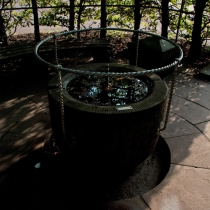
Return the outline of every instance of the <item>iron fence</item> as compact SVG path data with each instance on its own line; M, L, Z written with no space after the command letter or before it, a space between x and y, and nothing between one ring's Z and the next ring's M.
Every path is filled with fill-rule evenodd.
M163 8L161 4L142 4L136 5L135 3L140 1L134 1L134 4L123 4L106 4L106 0L101 0L101 4L94 4L89 1L89 3L81 1L77 3L71 0L60 5L54 6L41 6L37 5L35 0L32 0L32 6L7 7L2 7L0 15L4 17L4 22L6 25L6 29L12 30L11 23L16 21L16 26L13 23L13 32L15 32L15 28L21 23L21 17L19 20L14 18L14 11L24 11L25 13L30 10L29 20L25 20L26 24L34 26L35 36L37 41L40 41L39 28L40 25L46 25L51 26L58 25L64 27L68 30L87 28L91 28L94 22L98 23L98 27L110 27L112 26L124 28L135 29L135 30L139 28L151 31L160 34L163 27L163 23L162 18ZM191 9L187 8L185 0L181 0L175 5L169 3L168 11L169 24L167 28L170 37L177 41L179 37L183 37L189 41L191 38L191 34L193 21L195 14L193 6L191 4ZM208 12L209 4L205 14L205 28L202 29L203 33L202 32L203 43L206 43L210 36L210 13ZM8 20L4 14L4 13L9 12L10 14ZM13 33L7 33L8 36ZM83 22L86 18L87 22Z

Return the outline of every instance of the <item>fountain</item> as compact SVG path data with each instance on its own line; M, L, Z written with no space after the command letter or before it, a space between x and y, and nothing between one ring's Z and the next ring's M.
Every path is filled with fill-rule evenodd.
M160 133L166 126L173 91L174 79L173 79L170 91L165 83L156 73L164 71L170 68L174 68L174 76L178 65L182 58L182 52L178 45L162 37L161 39L165 40L175 47L179 52L179 57L174 57L173 62L165 66L154 69L148 70L132 65L116 63L92 63L77 65L71 68L65 68L59 65L57 57L57 37L61 36L90 31L113 30L124 31L127 33L137 33L157 37L161 37L141 30L119 29L112 28L102 29L96 29L86 29L75 31L64 32L50 37L42 41L36 46L35 53L38 59L50 67L56 69L57 73L49 82L48 89L50 114L53 133L56 142L63 153L67 154L71 153L74 159L81 167L86 166L100 176L105 174L110 179L116 180L120 176L127 177L134 171L135 167L144 162L153 152L157 144L160 137ZM49 39L54 39L55 45L55 57L56 65L42 59L38 52L39 47ZM136 64L139 64L139 46L137 43L136 50Z

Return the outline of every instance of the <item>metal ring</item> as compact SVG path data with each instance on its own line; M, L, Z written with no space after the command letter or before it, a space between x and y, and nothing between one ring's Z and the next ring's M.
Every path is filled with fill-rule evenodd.
M90 29L85 29L77 30L67 31L52 35L39 42L36 46L34 52L37 59L44 63L44 64L57 69L69 72L75 74L83 75L108 76L112 77L131 76L138 76L151 73L156 73L170 68L175 66L179 63L180 63L183 57L183 52L179 45L168 39L159 35L146 31L142 30L123 29L117 28L88 28ZM123 72L125 73L119 72L94 72L87 70L85 71L67 68L63 68L62 66L55 65L48 62L41 58L38 54L39 47L44 43L49 40L54 38L55 37L77 33L91 31L96 30L100 31L107 30L116 30L120 31L133 32L145 34L150 35L163 39L172 44L178 48L180 53L180 57L176 58L175 57L175 61L168 65L162 67L149 70L146 70L134 72Z

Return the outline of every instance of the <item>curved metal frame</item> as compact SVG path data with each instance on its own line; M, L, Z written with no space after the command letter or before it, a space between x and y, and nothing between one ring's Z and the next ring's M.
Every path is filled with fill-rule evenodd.
M50 67L51 67L55 68L58 72L59 79L60 93L60 101L61 101L60 105L62 122L63 134L65 143L66 141L65 129L64 114L63 89L61 74L61 70L71 73L79 75L93 76L117 77L138 76L151 73L155 73L174 67L174 72L173 80L171 85L169 99L164 124L162 128L158 129L157 133L159 134L160 132L166 128L166 125L168 120L173 91L174 86L175 82L175 78L178 66L178 65L181 61L183 57L183 53L181 48L175 43L166 38L156 34L142 30L121 29L119 28L90 28L88 29L74 30L60 33L52 35L41 41L36 45L34 53L38 60L39 60ZM96 72L88 70L80 70L65 68L58 64L57 53L57 40L56 38L60 36L89 31L93 31L93 30L97 31L110 30L123 31L149 35L163 39L170 43L179 49L180 55L181 56L177 58L170 64L162 67L149 70L145 70L132 72L108 72L110 71L102 72ZM41 58L38 54L39 47L44 43L50 39L54 39L55 53L56 65L50 63ZM136 59L137 60L138 58L138 54L137 52ZM137 49L138 51L138 47L137 45Z
M56 69L70 72L70 73L82 75L88 75L93 76L91 75L100 76L118 77L121 76L137 76L150 73L155 73L166 70L179 64L183 57L183 53L181 48L175 43L164 37L142 30L123 29L117 28L89 28L91 29L72 30L73 31L63 32L52 35L41 41L36 45L35 50L34 52L36 57L42 62L50 67L56 68ZM44 43L49 40L60 36L66 35L83 32L91 31L93 30L101 31L106 30L114 30L118 31L135 32L139 34L140 33L154 36L165 40L169 42L178 48L180 53L180 57L176 58L174 62L168 65L162 67L149 70L145 70L136 72L123 72L125 73L119 72L93 72L88 70L86 71L64 68L60 65L55 65L48 62L41 58L38 54L39 47Z

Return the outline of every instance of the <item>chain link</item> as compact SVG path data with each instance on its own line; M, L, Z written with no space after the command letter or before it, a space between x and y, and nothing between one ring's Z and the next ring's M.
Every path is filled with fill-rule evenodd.
M164 124L162 128L160 128L160 132L161 131L165 130L168 120L171 106L172 100L174 89L175 84L176 80L176 76L178 68L178 63L174 68L173 75L171 83L170 91L169 96L167 108L166 113Z
M56 66L57 68L56 69L58 73L58 80L59 88L60 104L61 120L62 126L63 138L66 144L67 144L66 136L65 123L65 116L64 103L63 90L62 77L62 73L60 67L62 67L62 66L58 64L58 60L57 47L57 39L55 35L54 37L54 45L55 57L55 61L57 66Z
M136 68L138 65L138 61L139 57L138 52L139 54L139 32L137 35L137 40L136 53Z

